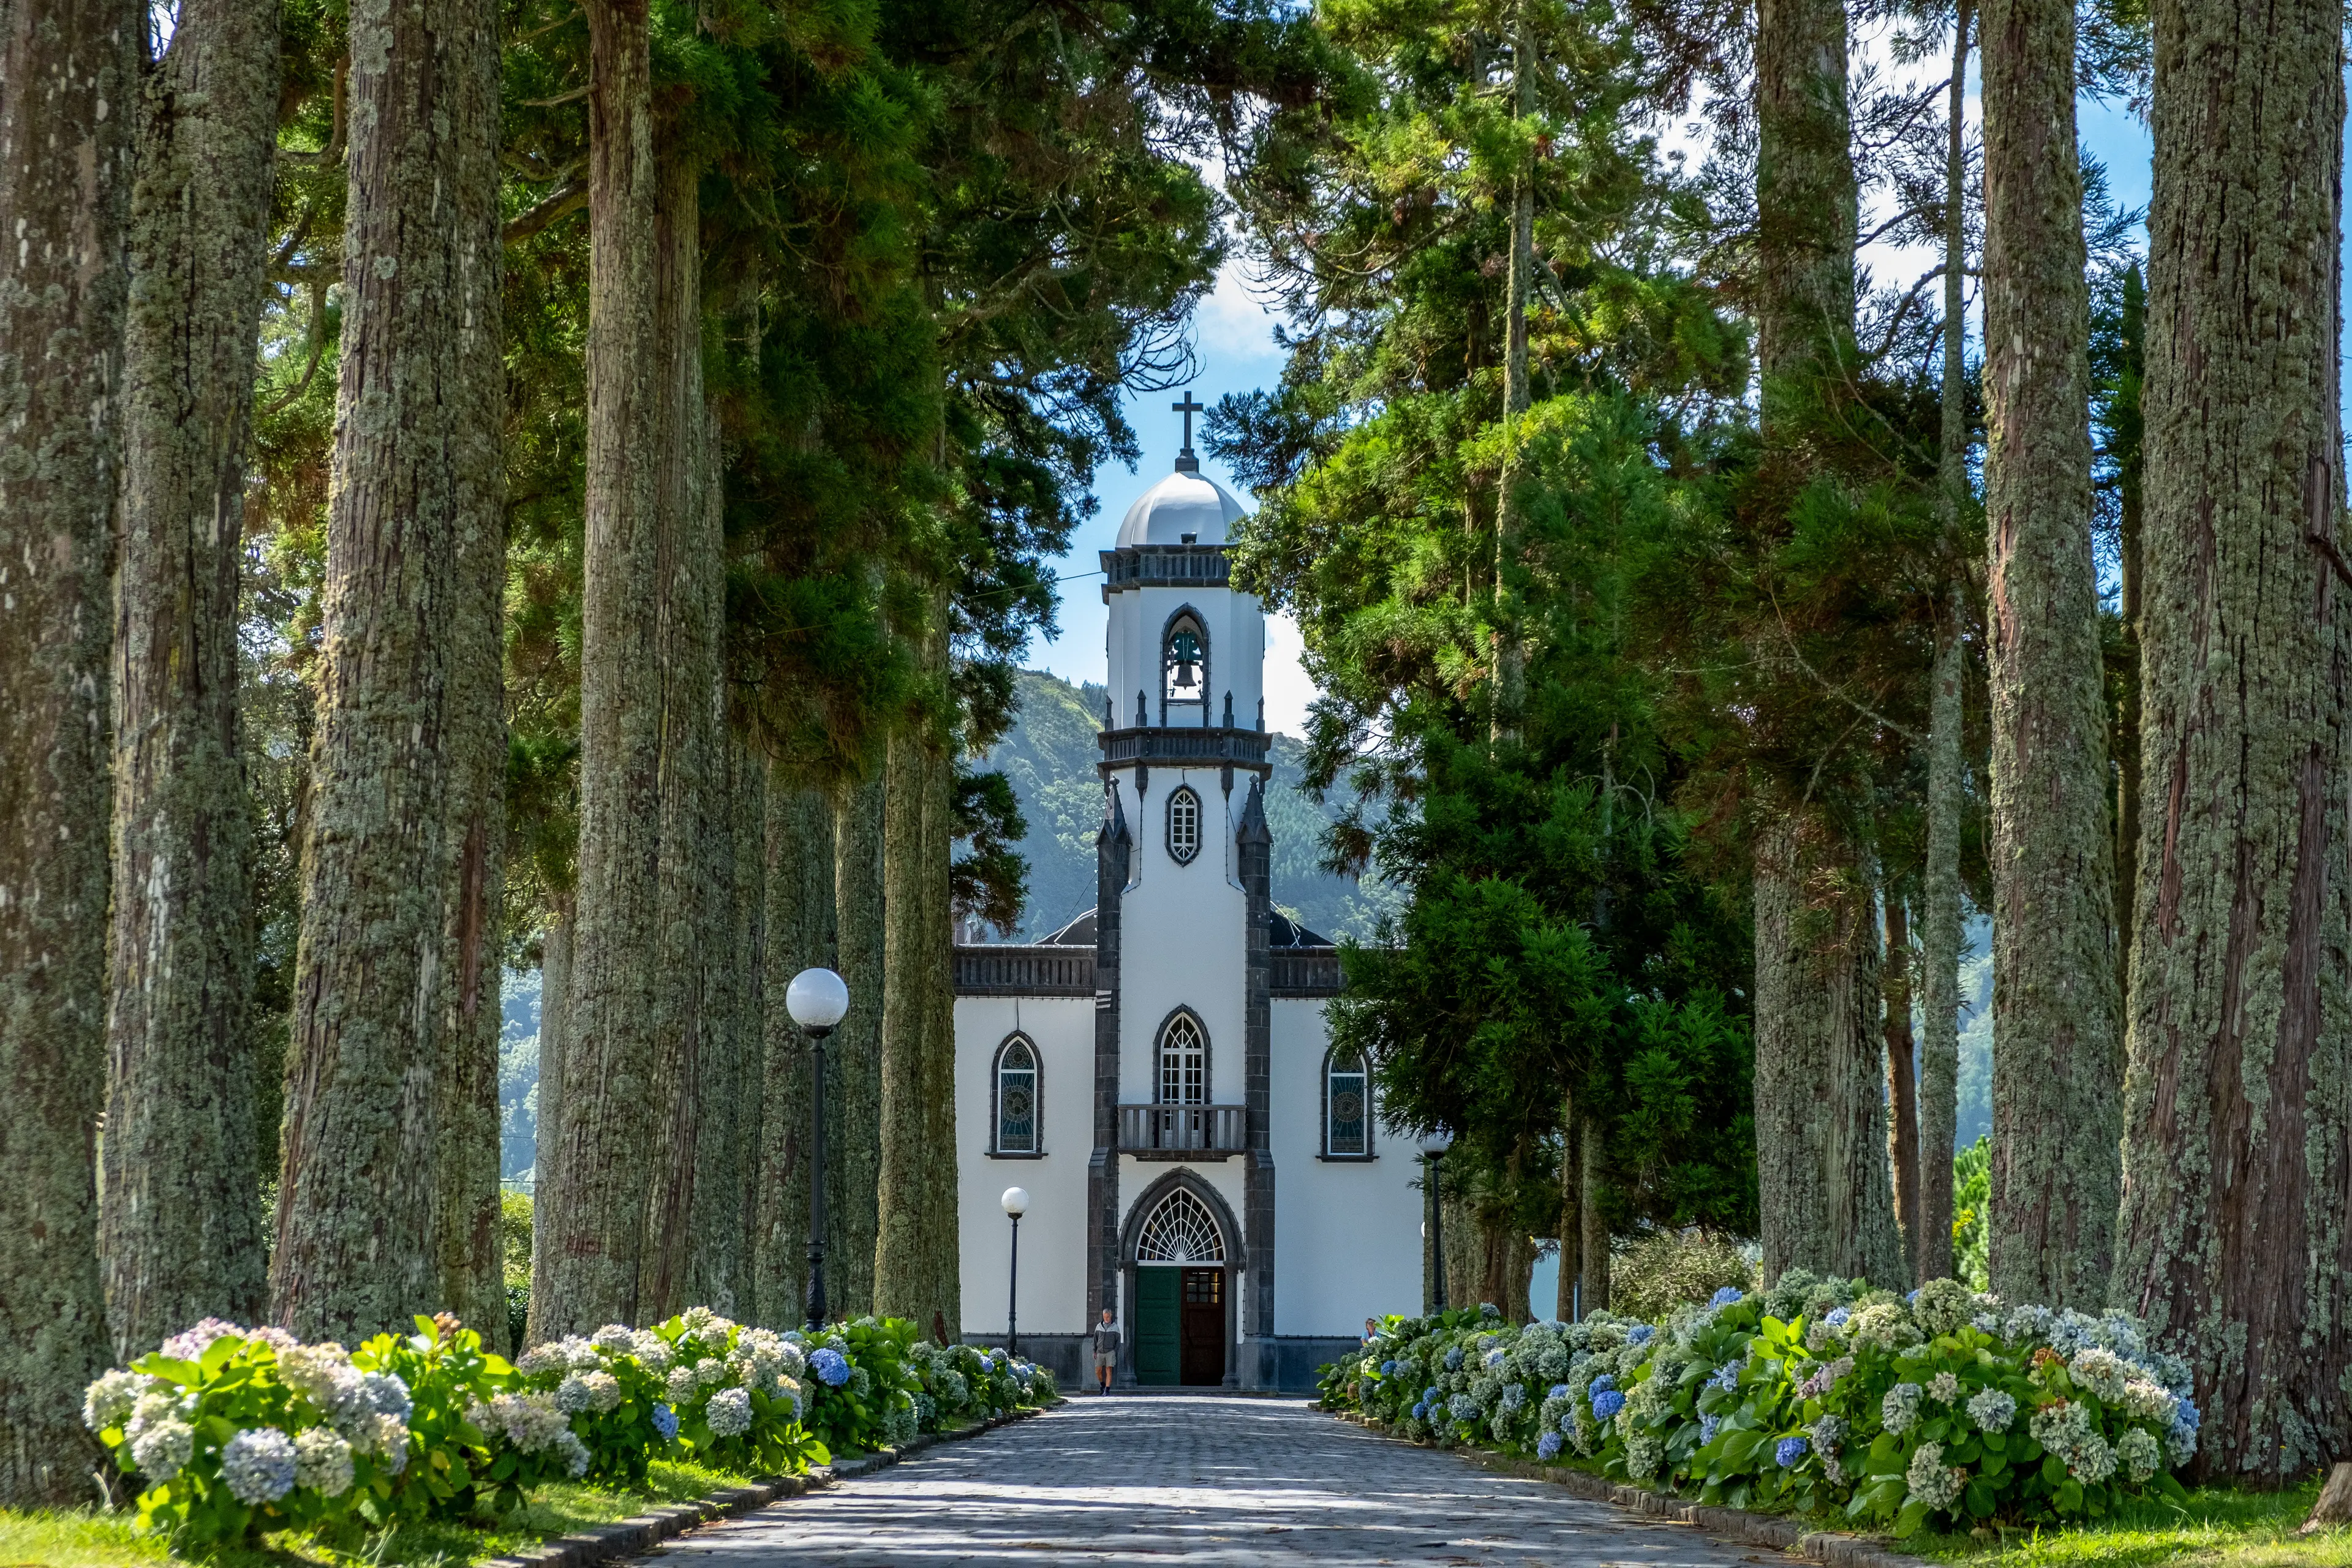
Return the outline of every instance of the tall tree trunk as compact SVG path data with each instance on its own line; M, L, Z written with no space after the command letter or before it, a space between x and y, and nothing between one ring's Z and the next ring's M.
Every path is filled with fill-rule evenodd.
M712 935L700 1073L703 1099L698 1149L701 1174L696 1183L686 1300L740 1319L750 1310L748 1218L756 1184L756 1142L760 1113L756 1016L745 1016L754 1004L762 933L761 777L740 742L729 737L720 743L723 795L712 826L710 902L721 919Z
M145 10L110 0L12 0L0 16L0 218L12 240L0 271L0 1069L11 1096L0 1152L0 1505L56 1505L86 1498L97 1451L79 1418L80 1390L101 1365L106 1347L92 1137L105 1089L108 887L109 563L120 473L117 432L125 286L123 228L130 182L128 97L137 78Z
M1767 1281L1791 1266L1891 1279L1900 1265L1887 1178L1877 1020L1876 922L1857 855L1831 843L1818 808L1789 802L1769 784L1760 789L1754 842L1756 1119ZM1789 469L1792 488L1813 468L1811 437L1824 405L1836 402L1853 334L1857 185L1850 151L1845 10L1842 0L1762 0L1757 9L1754 48L1759 233L1754 291L1762 434L1768 465ZM1825 943L1808 941L1804 928L1824 922L1833 934ZM1809 901L1828 903L1802 921ZM1808 874L1822 871L1822 893Z
M1424 1156L1421 1163L1421 1180L1423 1215L1421 1233L1423 1260L1423 1315L1433 1315L1443 1293L1443 1177L1437 1163Z
M876 774L852 790L836 810L835 910L840 973L849 989L849 1011L835 1034L830 1055L835 1081L828 1086L827 1266L828 1301L835 1318L852 1318L872 1310L879 1214L881 1088L880 1054L886 982L885 776L878 767Z
M1478 1206L1470 1192L1462 1189L1460 1163L1456 1163L1441 1194L1444 1212L1443 1244L1446 1306L1450 1309L1479 1306L1485 1281L1486 1244Z
M533 1282L532 1336L545 1339L635 1319L646 1206L644 1158L657 1141L654 972L658 920L659 790L662 689L655 626L664 589L656 564L661 385L655 227L656 191L647 5L642 0L589 0L589 317L585 359L588 405L581 687L580 819L577 902L561 1120L542 1130L559 1143L560 1190L540 1217L551 1237Z
M778 765L770 764L765 798L766 908L761 1076L760 1203L753 1223L752 1285L757 1321L782 1330L803 1322L809 1190L810 1053L807 1042L784 1008L787 986L799 971L834 963L834 826L832 807L818 792L794 786Z
M1885 901L1886 958L1882 975L1888 1121L1888 1152L1898 1233L1906 1268L1914 1278L1920 1257L1920 1152L1915 1055L1912 1027L1907 919L1905 901L1890 893Z
M1560 1210L1558 1226L1559 1259L1553 1319L1564 1322L1575 1321L1579 1315L1579 1287L1582 1260L1580 1205L1579 1199L1581 1178L1575 1099L1571 1093L1563 1095L1560 1116L1560 1159L1558 1177Z
M1983 80L1985 127L1986 496L1989 554L1994 988L1993 1134L1989 1233L1990 1288L2009 1300L2089 1309L2102 1304L2112 1258L2121 1065L2115 1014L2105 709L2096 584L2092 558L2085 259L2074 115L2074 15L2071 0L1986 0Z
M1900 1276L1900 1254L1887 1169L1879 1006L1877 919L1858 860L1813 822L1781 819L1767 824L1758 834L1755 882L1757 1062L1755 1096L1764 1278L1769 1283L1793 1266L1825 1274L1890 1280Z
M660 159L656 193L656 284L660 367L657 385L656 570L661 594L655 641L661 690L657 900L654 979L656 1159L647 1173L646 1211L637 1287L637 1312L650 1321L683 1310L703 1181L731 1184L737 1173L707 1156L702 1142L706 1119L716 1117L712 1150L723 1154L730 1134L719 1093L726 1078L724 1023L710 1005L730 931L731 871L712 854L725 820L726 760L717 647L723 604L722 514L716 471L715 431L704 395L698 162L670 151Z
M1949 1277L1952 1271L1953 1176L1951 1163L1957 1116L1958 975L1963 929L1959 856L1962 809L1963 636L1966 608L1966 547L1960 524L1969 500L1965 288L1967 257L1965 101L1973 5L1960 0L1956 14L1947 103L1942 347L1937 518L1946 560L1947 582L1935 617L1927 764L1927 837L1922 891L1922 991L1925 1036L1919 1079L1919 1139L1922 1152L1915 1258L1919 1280Z
M499 1082L501 1041L508 732L504 709L504 594L507 563L502 427L505 345L494 313L467 320L456 331L472 384L494 387L500 423L459 426L451 436L462 447L456 514L455 583L447 627L448 797L441 1043L436 1246L441 1263L441 1303L497 1344L504 1337L506 1312L500 1194L501 1148ZM489 285L497 297L499 247Z
M131 291L125 331L122 519L115 591L113 811L117 877L110 949L108 1100L100 1240L116 1358L127 1362L205 1315L252 1321L266 1300L253 1042L246 1016L251 969L250 806L237 747L238 601L245 467L275 152L278 16L275 0L188 0L140 100L130 229Z
M2112 751L2116 775L2115 899L2116 963L2119 1017L2127 1019L2142 796L2140 634L2142 597L2143 458L2140 422L2142 382L2146 358L2146 297L2142 272L2136 263L2126 273L2121 308L2122 380L2109 409L2113 433L2109 454L2116 466L2119 529L2118 568L2120 640L2116 731Z
M1599 1123L1589 1116L1582 1119L1579 1129L1581 1235L1581 1309L1586 1315L1609 1310L1611 1297L1611 1238L1603 1191L1605 1182L1603 1136Z
M2352 1448L2352 1334L2341 1283L2352 1271L2352 1017L2347 1017L2347 717L2352 574L2346 563L2338 392L2340 163L2345 100L2340 7L2310 0L2254 9L2166 1L2154 8L2156 62L2146 424L2147 484L2142 772L2163 803L2142 822L2116 1302L2147 1316L2155 1340L2195 1365L2203 1472L2277 1485Z
M480 0L366 1L352 9L351 134L334 487L329 519L314 799L308 837L271 1291L273 1317L303 1338L357 1340L443 1307L436 1251L442 1189L426 1197L387 1173L433 1172L443 1152L439 1086L453 747L450 635L463 611L456 580L460 545L499 508L502 408L497 10Z
M931 1315L918 1321L943 1342L952 1342L961 1335L960 1182L956 1138L956 1056L954 1006L954 913L950 873L955 826L953 816L954 761L937 752L929 758L924 824L928 913L923 929L927 950L925 991L931 1009L924 1062L924 1105L927 1138L934 1152L924 1183L927 1267L932 1284ZM948 667L947 605L940 599L934 628L934 668Z
M1534 156L1532 147L1516 155L1510 251L1507 277L1503 462L1496 498L1496 625L1497 684L1494 729L1497 735L1515 730L1524 700L1525 658L1510 577L1521 548L1522 504L1517 492L1522 478L1518 445L1526 437L1519 426L1530 405L1528 308L1533 272ZM1523 0L1513 21L1514 114L1518 121L1532 119L1535 107L1534 45Z

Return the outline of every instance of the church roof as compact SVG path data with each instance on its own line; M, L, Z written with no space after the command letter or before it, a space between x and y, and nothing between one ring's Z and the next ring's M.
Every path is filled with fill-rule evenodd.
M1180 470L1165 477L1129 507L1118 533L1117 545L1121 548L1143 545L1223 545L1228 542L1228 526L1246 515L1246 508L1233 493L1199 472Z
M1331 940L1288 920L1278 910L1270 911L1269 946L1275 950L1330 949L1336 945ZM1051 934L1038 939L1038 945L1093 947L1097 942L1096 910L1090 908Z

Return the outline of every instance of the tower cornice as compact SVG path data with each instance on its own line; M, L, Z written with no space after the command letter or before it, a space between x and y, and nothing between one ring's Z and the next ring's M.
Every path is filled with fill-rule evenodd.
M1113 594L1149 587L1230 587L1230 564L1225 546L1218 544L1156 544L1129 545L1098 552L1104 581L1101 592L1106 604Z

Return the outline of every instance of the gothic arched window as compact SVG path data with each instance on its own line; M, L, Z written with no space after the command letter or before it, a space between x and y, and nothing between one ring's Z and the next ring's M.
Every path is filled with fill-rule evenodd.
M1370 1085L1364 1059L1359 1055L1335 1052L1326 1059L1324 1091L1325 1126L1325 1154L1334 1157L1364 1157L1370 1155Z
M1178 1012L1162 1031L1158 1057L1158 1100L1163 1105L1200 1105L1207 1102L1208 1068L1206 1039L1197 1021L1189 1013Z
M1187 785L1171 793L1167 808L1167 847L1169 854L1180 865L1189 864L1200 852L1202 835L1202 803L1197 794Z
M1017 1035L1007 1040L999 1052L995 1076L996 1103L996 1152L1003 1153L1035 1153L1039 1152L1039 1069L1034 1049L1025 1038Z
M1208 647L1205 629L1194 613L1187 610L1178 613L1170 622L1163 636L1163 723L1167 706L1180 704L1201 706L1205 713L1209 683L1207 668Z

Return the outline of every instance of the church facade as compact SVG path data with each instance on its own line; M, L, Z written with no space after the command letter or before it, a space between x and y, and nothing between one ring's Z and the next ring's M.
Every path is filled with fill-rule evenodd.
M1017 1338L1072 1387L1090 1374L1086 1333L1107 1305L1121 1330L1120 1384L1185 1384L1249 1389L1311 1389L1317 1368L1360 1342L1364 1318L1422 1306L1422 1210L1415 1149L1380 1130L1365 1064L1330 1050L1323 1010L1339 984L1336 949L1273 909L1265 791L1272 775L1261 686L1265 619L1255 596L1231 588L1225 545L1242 503L1199 470L1188 440L1174 471L1134 503L1103 562L1109 700L1098 741L1104 795L1096 905L1039 943L957 948L956 1095L964 1335L1001 1343L1015 1308L1012 1226L999 1200L1013 1185L1030 1194L1018 1238Z

